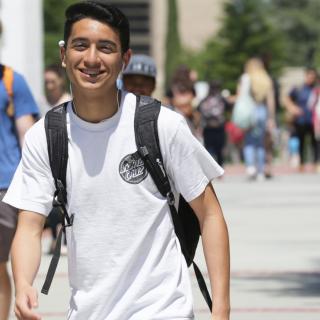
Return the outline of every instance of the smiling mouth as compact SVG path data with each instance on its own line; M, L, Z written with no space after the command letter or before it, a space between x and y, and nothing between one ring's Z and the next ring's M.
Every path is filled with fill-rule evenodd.
M93 79L97 78L97 77L103 73L104 73L104 71L98 70L81 69L79 69L81 73L85 75L85 76L90 78Z

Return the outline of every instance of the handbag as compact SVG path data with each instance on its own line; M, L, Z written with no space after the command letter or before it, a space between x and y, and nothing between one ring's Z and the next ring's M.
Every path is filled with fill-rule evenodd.
M255 122L255 112L256 104L250 92L250 79L248 74L244 74L241 78L240 87L240 92L234 105L232 113L232 120L234 124L238 127L242 129L247 129L253 126Z

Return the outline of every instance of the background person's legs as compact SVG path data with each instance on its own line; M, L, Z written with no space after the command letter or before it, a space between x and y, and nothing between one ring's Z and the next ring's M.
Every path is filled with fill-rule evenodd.
M11 301L11 284L8 272L7 265L10 250L12 241L16 230L17 218L18 210L12 207L1 201L5 194L6 190L0 190L0 320L7 320L9 316L10 305Z
M15 232L15 228L9 228L0 224L0 320L7 320L9 316L10 305L11 303L11 284L8 272L7 265L8 258L12 240Z
M255 149L253 145L251 144L247 145L245 145L243 150L244 160L245 162L247 175L249 179L254 179L256 175L257 171L256 164L256 160Z
M299 146L300 164L300 169L302 170L304 169L305 159L305 153L304 155L305 147L305 143L306 129L305 125L300 125L296 124L295 127L296 136L298 137L299 141Z
M9 313L11 301L11 285L9 275L7 269L7 263L3 262L1 263L0 264L0 320L7 320L9 317Z

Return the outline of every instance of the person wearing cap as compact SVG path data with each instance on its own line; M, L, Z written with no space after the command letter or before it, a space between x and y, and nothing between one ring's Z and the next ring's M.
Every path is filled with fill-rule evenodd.
M120 72L128 65L131 54L129 21L118 8L96 0L75 3L66 9L64 41L61 45L61 59L70 80L73 99L66 106L68 161L66 172L66 208L70 222L66 228L68 252L68 271L71 295L67 320L194 320L192 289L188 267L175 231L167 198L160 194L137 149L134 126L137 97L132 93L117 89L117 80ZM229 320L230 305L229 296L230 269L228 235L223 213L211 182L217 177L223 174L223 170L197 140L192 135L183 117L165 107L161 107L158 120L158 134L164 166L170 177L176 195L182 194L192 207L199 221L202 233L202 240L214 299L211 320ZM46 217L52 208L52 199L56 190L50 166L44 119L40 119L27 134L21 162L4 200L20 210L18 228L13 242L12 261L16 289L15 312L18 319L40 320L41 316L35 309L38 305L37 291L33 284L41 259L41 234ZM61 191L63 182L59 180L59 187ZM155 75L155 70L148 74Z
M128 65L123 72L123 83L124 89L137 95L153 96L151 95L155 89L157 72L156 65L153 58L149 56L141 54L137 54L132 56Z

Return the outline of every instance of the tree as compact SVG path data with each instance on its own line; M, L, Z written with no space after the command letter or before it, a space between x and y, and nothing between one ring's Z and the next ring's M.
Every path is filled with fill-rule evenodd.
M222 81L225 87L234 91L239 77L243 70L243 67L247 59L254 56L265 57L272 57L272 72L279 70L283 62L283 57L282 36L272 24L269 14L270 10L268 5L265 1L247 0L230 0L225 3L224 8L224 17L222 21L222 26L217 36L209 41L203 51L196 55L191 60L192 64L196 59L202 61L194 64L198 71L201 78L207 80L218 79Z
M167 87L174 71L181 61L182 48L178 28L178 16L176 0L167 0L168 8L168 17L166 39L166 47L165 70L166 77L165 82L165 86Z
M60 1L52 0L44 0L44 19L45 39L44 43L45 47L45 66L54 63L59 63L60 60L59 53L58 41L62 39L63 37L64 20L65 20L64 12L67 7L73 3L78 2L75 0L58 0Z
M320 4L319 0L297 0L293 1L287 0L272 0L272 14L274 22L278 29L283 32L286 44L285 56L287 64L301 66L310 66L320 64L320 27L319 23L320 15Z

